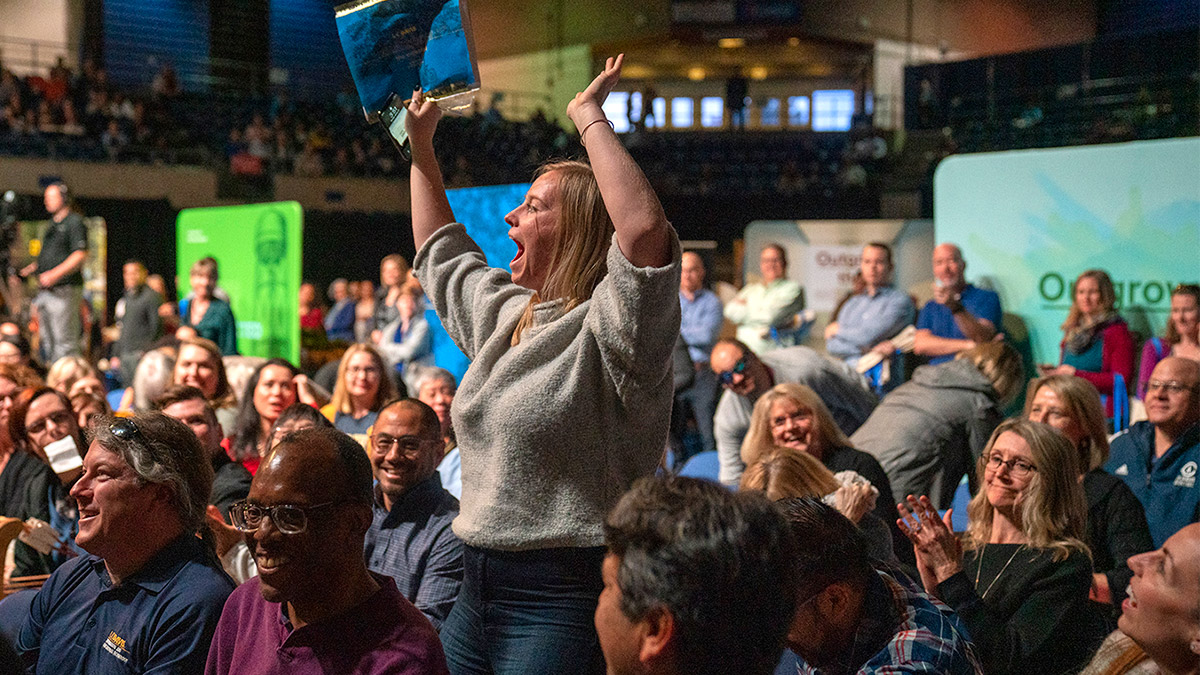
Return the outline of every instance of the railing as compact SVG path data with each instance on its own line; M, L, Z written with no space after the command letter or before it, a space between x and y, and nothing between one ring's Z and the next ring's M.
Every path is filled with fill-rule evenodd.
M5 36L0 34L0 63L15 74L22 77L33 75L45 76L61 57L70 67L75 65L74 55L78 53L77 46L51 41Z

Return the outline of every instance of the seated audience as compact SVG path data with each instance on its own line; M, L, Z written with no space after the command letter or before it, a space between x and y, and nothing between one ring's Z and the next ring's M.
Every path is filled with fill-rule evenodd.
M1074 287L1074 300L1067 318L1062 326L1064 337L1061 347L1061 365L1056 367L1042 366L1043 374L1057 374L1074 375L1085 379L1094 385L1101 395L1108 397L1114 393L1114 375L1121 374L1128 387L1133 381L1133 339L1128 327L1115 310L1116 297L1112 282L1108 274L1102 270L1094 269L1083 272L1076 281ZM1106 408L1111 412L1112 404L1110 399Z
M1093 571L1084 538L1086 513L1075 450L1062 434L1047 426L1020 419L1010 419L997 426L976 468L983 477L981 488L968 507L968 528L962 541L949 529L950 511L941 519L929 498L910 495L899 506L901 528L913 543L920 577L926 590L953 608L965 623L987 675L1075 672L1089 655L1100 637L1087 602Z
M311 283L302 283L299 289L299 319L301 331L307 333L324 334L324 315L318 301L316 287Z
M957 353L994 339L1001 325L1002 312L998 294L993 291L979 288L965 281L966 263L959 248L952 243L944 243L935 247L933 255L933 271L934 277L933 298L925 304L918 315L913 352L928 358L931 365L951 360Z
M190 386L200 389L215 411L219 422L223 428L233 429L237 414L237 397L228 379L219 347L210 340L198 337L181 339L173 375L173 384Z
M47 387L25 389L14 401L9 416L9 435L39 460L40 465L24 486L22 505L17 513L5 514L22 519L37 518L51 525L62 545L48 553L41 553L20 541L14 547L14 577L51 573L77 552L73 544L78 525L79 510L71 490L81 473L80 460L87 447L76 417L65 394Z
M377 482L373 504L373 522L366 535L365 554L368 566L372 571L390 576L402 594L420 610L439 629L458 596L463 574L462 543L451 529L451 522L459 513L459 501L443 488L436 469L443 456L443 442L436 413L428 406L415 399L401 399L381 409L370 438L370 456Z
M938 673L946 675L979 675L983 673L962 621L948 606L913 586L903 575L873 567L863 533L835 509L813 498L785 500L782 505L798 545L794 562L799 578L796 613L788 628L787 645L802 659L798 673Z
M23 437L11 436L9 418L16 400L24 390L41 386L41 381L34 372L26 367L0 363L0 515L17 517L24 505L26 489L29 483L45 469L45 465L33 452L26 449Z
M1138 398L1145 399L1146 386L1157 363L1168 356L1177 356L1187 358L1200 362L1200 286L1193 284L1181 284L1173 288L1170 299L1170 312L1164 338L1153 337L1146 341L1141 354L1137 392Z
M85 379L93 379L100 382L100 374L94 366L86 359L80 356L65 356L52 363L45 377L46 385L62 392L70 397L72 389L76 382Z
M1161 546L1166 539L1186 525L1200 521L1200 486L1196 486L1197 464L1200 460L1200 363L1186 358L1172 356L1164 359L1157 364L1148 382L1145 401L1147 420L1136 423L1112 439L1110 457L1103 469L1124 481L1142 503L1154 545Z
M1159 550L1135 556L1128 561L1134 573L1130 583L1129 597L1124 601L1117 631L1110 635L1081 675L1194 675L1200 672L1200 585L1196 581L1200 576L1200 524L1191 524L1171 536Z
M357 282L358 293L355 306L355 342L366 342L371 341L371 334L374 329L374 320L376 303L374 285L369 279Z
M889 393L866 421L851 437L851 444L875 457L883 467L897 496L912 494L927 494L939 510L949 508L962 477L967 475L973 487L979 479L972 469L992 432L1004 417L1004 409L1016 395L1024 379L1021 356L1014 349L1002 343L983 343L961 353L951 362L918 367L910 380Z
M101 418L94 427L95 437L84 458L83 475L71 490L82 515L76 543L89 553L64 564L37 594L16 646L30 673L199 672L227 597L234 587L215 561L209 539L200 539L205 503L211 488L212 469L193 433L183 425L159 413L139 413L130 418Z
M1092 554L1094 572L1091 598L1119 608L1125 596L1125 589L1132 573L1126 564L1129 557L1154 549L1142 504L1125 483L1101 468L1110 456L1103 409L1094 386L1085 380L1068 375L1051 375L1036 379L1028 386L1024 414L1029 420L1050 425L1062 432L1077 450L1083 488L1087 505L1087 543Z
M385 403L395 398L395 391L382 356L376 349L366 344L354 344L347 349L339 364L336 382L331 401L320 410L339 430L352 435L365 435L374 423L379 412Z
M197 336L210 340L219 346L222 356L237 355L236 323L229 303L215 295L218 279L218 263L213 257L205 257L193 264L190 273L190 284L192 295L180 302L179 312L181 321L180 339ZM182 328L190 329L183 332Z
M144 411L153 409L153 403L173 382L176 359L175 351L167 346L148 351L139 361L135 369L132 383L123 396L119 407L119 411Z
M0 335L0 363L24 366L28 367L41 377L45 377L46 369L32 357L30 341L20 332L12 333L6 332Z
M230 515L253 551L259 574L235 590L227 603L210 647L206 675L321 672L351 673L448 674L439 638L427 619L400 594L392 578L369 572L362 554L365 534L371 526L372 480L370 463L359 444L334 429L308 429L288 434L268 455L254 481L248 499L235 505ZM268 516L272 526L263 526Z
M193 431L206 455L210 458L213 471L212 489L208 499L208 504L215 506L223 519L227 520L229 509L234 502L245 498L248 493L252 477L243 466L231 460L222 445L224 434L215 412L202 391L194 387L183 385L174 385L166 390L155 402L155 407L164 414L183 423Z
M793 346L796 342L780 332L794 327L797 313L804 309L805 299L800 284L787 278L787 258L785 249L780 244L772 243L764 247L760 254L760 265L761 281L746 284L732 301L724 307L725 317L737 326L736 338L755 352L761 354L780 347Z
M327 338L331 341L355 342L354 327L355 318L354 313L355 301L348 291L348 281L343 278L338 278L331 283L328 289L328 299L334 303L324 318L324 327Z
M434 366L431 337L428 324L424 316L424 304L421 291L414 287L408 286L400 289L395 303L396 311L394 319L379 329L375 345L387 360L390 371L398 375L409 391L414 390L416 371L422 366Z
M231 437L230 456L245 466L252 474L256 472L260 460L269 448L270 431L283 410L297 401L298 393L297 379L301 377L295 367L285 360L276 358L269 360L255 370L249 380L239 406L238 414Z
M824 334L827 352L854 366L865 353L878 349L883 357L890 358L896 350L888 340L915 321L916 311L909 296L891 285L893 268L891 248L887 244L875 242L863 246L859 272L863 288L846 299L835 313L835 320L826 327Z
M785 383L777 385L759 397L753 408L747 432L740 448L740 460L748 466L757 462L779 447L809 454L833 474L850 471L865 479L879 494L872 512L891 530L894 543L904 544L903 535L893 526L892 487L881 466L871 455L856 449L835 422L828 408L814 390L804 385ZM898 549L902 555L907 554L907 546Z
M719 336L723 323L723 312L720 299L710 290L704 287L705 269L702 258L694 252L683 252L681 259L681 277L679 295L681 307L680 335L686 346L691 377L689 382L676 390L672 414L672 447L676 450L675 465L682 466L689 457L683 439L690 418L694 420L700 440L699 452L717 450L713 429L713 418L719 390L719 384L709 362L711 352Z
M90 426L91 419L97 416L111 415L113 412L106 398L98 393L84 391L69 397L71 408L76 415L79 427L85 429Z
M888 523L872 512L878 505L878 490L865 479L851 471L838 472L837 477L809 453L783 447L778 447L748 466L741 479L739 490L763 492L772 501L806 497L821 499L835 508L864 532L868 553L873 559L895 563L892 534Z
M844 434L853 433L867 418L879 400L866 387L865 380L845 364L823 356L809 348L800 346L775 351L759 356L738 340L721 339L714 348L711 357L711 367L725 391L718 404L714 419L714 430L720 461L720 480L727 485L736 485L745 466L741 450L743 442L751 423L751 414L757 400L774 386L783 383L803 384L813 390L831 413L837 428Z
M609 673L660 673L666 675L770 674L779 660L797 600L797 572L794 561L798 553L783 516L761 496L731 492L709 482L678 477L639 479L610 512L603 525L608 551L602 567L603 587L595 613L595 624Z
M457 384L452 374L447 370L436 367L423 367L415 380L416 398L432 408L438 416L443 444L443 457L437 467L443 485L456 499L461 498L462 483L461 478L461 461L453 430L450 409L457 390Z
M389 254L382 259L380 265L380 285L374 296L374 311L372 319L372 331L379 331L392 322L398 317L399 311L396 304L410 276L410 267L406 259L398 254ZM377 336L373 336L372 341L378 343Z

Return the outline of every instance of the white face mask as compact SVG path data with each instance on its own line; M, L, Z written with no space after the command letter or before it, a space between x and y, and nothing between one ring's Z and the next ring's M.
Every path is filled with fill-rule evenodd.
M68 435L63 438L46 445L44 449L48 462L53 470L60 475L78 469L82 466L82 458L79 452L73 435Z

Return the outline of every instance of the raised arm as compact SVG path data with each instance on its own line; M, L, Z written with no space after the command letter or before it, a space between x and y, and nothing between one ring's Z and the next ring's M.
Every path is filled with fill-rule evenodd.
M416 90L408 107L405 122L412 153L412 162L410 172L412 226L415 248L419 251L430 235L443 226L456 220L447 198L440 168L434 151L433 136L442 113L436 103L425 100L422 91Z
M607 59L604 71L582 92L578 93L567 108L567 113L579 130L605 206L613 222L620 251L636 267L661 267L670 263L670 239L667 221L661 205L648 181L607 122L602 109L602 103L618 82L624 54ZM416 231L416 154L414 146L413 202L414 214L414 231Z

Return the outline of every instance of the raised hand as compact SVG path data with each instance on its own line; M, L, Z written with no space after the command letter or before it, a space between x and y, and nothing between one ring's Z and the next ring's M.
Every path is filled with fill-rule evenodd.
M432 141L438 122L443 114L440 107L432 101L426 100L422 90L418 89L413 92L413 97L407 107L407 114L405 120L405 127L413 147L419 146L424 147L432 145Z
M932 591L927 574L932 575L934 583L940 583L962 569L962 548L961 543L951 529L952 510L948 510L944 517L940 517L927 496L917 498L909 494L906 501L896 505L900 516L896 524L913 544L918 560L918 567L928 590Z
M577 93L572 101L568 104L566 112L580 131L589 123L604 117L601 106L609 94L618 83L624 55L620 53L616 58L609 57L606 61L605 68L590 84L584 91Z

